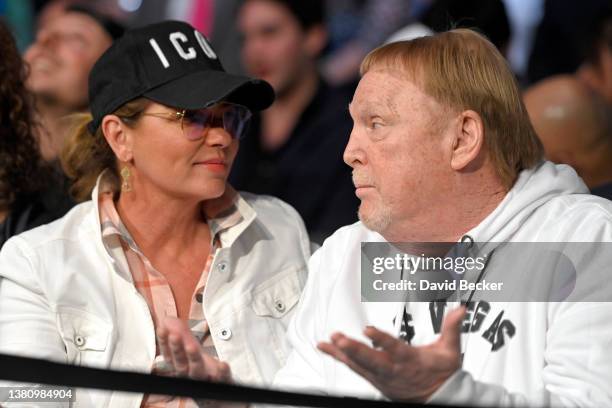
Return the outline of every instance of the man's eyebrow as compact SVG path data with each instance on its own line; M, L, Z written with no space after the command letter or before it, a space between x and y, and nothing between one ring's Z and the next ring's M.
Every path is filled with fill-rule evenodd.
M385 98L384 100L376 101L367 101L364 103L360 104L360 109L358 110L362 113L372 113L377 112L384 113L385 110L390 111L394 115L398 115L397 105L389 98ZM349 114L352 112L351 108L353 107L351 101L348 105Z

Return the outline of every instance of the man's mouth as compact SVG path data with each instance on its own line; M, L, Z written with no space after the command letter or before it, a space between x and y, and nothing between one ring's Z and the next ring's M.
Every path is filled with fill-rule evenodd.
M54 69L57 65L57 64L47 58L38 58L31 63L30 66L32 70L43 72L48 72Z

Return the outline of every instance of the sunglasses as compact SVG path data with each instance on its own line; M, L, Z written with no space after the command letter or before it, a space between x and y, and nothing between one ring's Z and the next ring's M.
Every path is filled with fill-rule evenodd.
M195 110L187 110L185 109L174 112L148 113L142 113L143 116L151 116L165 118L172 120L180 121L182 132L185 138L192 141L198 140L204 137L210 128L221 127L235 139L241 139L247 131L249 121L252 115L249 109L244 106L231 103L224 102L213 105L212 107Z

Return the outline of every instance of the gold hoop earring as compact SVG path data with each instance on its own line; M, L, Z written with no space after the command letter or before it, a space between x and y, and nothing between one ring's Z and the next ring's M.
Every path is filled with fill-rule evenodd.
M128 166L125 166L121 169L120 174L122 179L121 190L123 192L128 192L132 191L132 188L130 183L129 180L131 176L131 172Z

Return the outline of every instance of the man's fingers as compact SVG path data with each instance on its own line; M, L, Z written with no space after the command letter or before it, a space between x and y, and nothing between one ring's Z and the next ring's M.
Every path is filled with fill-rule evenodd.
M439 342L446 347L458 350L460 349L461 329L461 325L464 319L466 310L465 306L461 306L448 313L443 322Z
M344 363L346 363L346 356L336 347L333 344L325 342L320 342L316 345L319 350Z
M413 348L402 341L372 326L368 326L364 331L365 335L372 340L372 343L375 348L381 348L395 356L394 357L411 355L413 352Z
M393 369L393 364L390 360L388 354L384 351L378 351L362 343L338 333L331 336L331 343L339 349L344 355L362 368L377 376L390 375Z
M389 360L387 352L376 350L367 345L349 338L345 337L333 342L338 347L350 358L362 367L376 375L386 376L391 374L393 369L393 363Z

